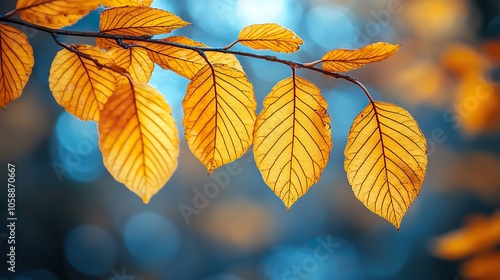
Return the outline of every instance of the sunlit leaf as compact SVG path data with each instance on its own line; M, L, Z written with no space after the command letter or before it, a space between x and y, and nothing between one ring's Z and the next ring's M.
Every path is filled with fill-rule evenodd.
M355 196L369 209L390 222L398 229L404 215L419 192L425 176L427 161L427 149L426 140L419 128L417 123L407 111L396 105L383 102L376 102L368 105L355 119L350 130L345 150L345 168L349 182L352 186Z
M182 76L191 79L196 75L197 72L207 64L205 60L197 51L174 46L152 43L142 43L148 48L148 52L152 60L162 67L162 68L171 70ZM213 64L225 64L241 71L244 71L235 55L208 51L206 55L209 61ZM184 45L198 47L206 47L206 45L183 36L172 36L161 40L162 41Z
M130 36L150 36L168 33L175 29L188 25L189 23L184 21L173 13L158 9L149 7L115 7L103 11L100 16L100 32L108 34L118 34ZM97 38L96 40L97 46L107 49L111 47L118 47L117 43L114 40L102 38Z
M283 202L288 209L318 181L324 168L327 164L332 146L330 123L330 118L327 112L327 104L319 89L312 83L300 77L294 76L281 81L275 85L264 101L264 108L257 118L254 131L254 155L256 164L266 182L274 192Z
M394 45L387 43L380 42L378 43L371 44L359 49L354 50L340 49L330 51L323 56L321 60L323 62L322 66L324 70L334 72L345 72L360 68L367 64L384 60L395 53L399 49L400 45Z
M179 153L178 140L178 132L169 106L162 95L154 88L146 84L140 83L124 83L117 88L104 107L101 113L101 119L98 124L99 138L99 146L102 152L104 164L114 178L125 185L132 191L142 198L145 203L164 186L173 173L177 166L177 158Z
M163 68L171 70L184 77L191 79L206 63L203 57L196 51L173 46L151 43L143 43L143 45L147 46L149 55L153 61ZM173 36L161 40L191 46L204 46L202 44L183 36Z
M74 24L80 19L99 6L99 0L88 0L84 1L78 0L18 0L17 3L16 8L21 19L28 22L50 28L60 28Z
M20 96L31 74L34 63L33 49L29 43L27 38L20 30L8 25L0 24L0 107L5 109L7 104L16 99Z
M253 49L262 50L266 49L279 52L284 52L289 53L297 51L303 43L302 39L299 37L291 30L274 23L269 23L267 24L256 24L248 26L242 29L238 36L238 40L240 43Z
M147 51L143 49L139 48L130 48L126 49L120 48L112 48L107 52L111 57L115 64L127 70L133 80L139 82L147 83L151 77L154 68L154 64L148 55Z
M152 4L153 0L102 0L100 1L103 6L111 7L116 6L149 6Z
M235 55L227 53L215 52L208 51L204 53L206 53L207 57L211 64L224 64L241 71L244 71L239 61Z
M245 153L252 143L252 130L256 116L254 111L257 107L252 85L243 72L229 66L220 64L204 66L193 78L187 88L187 92L182 103L184 110L183 124L185 128L185 137L192 152L206 167L209 173L218 167L239 158Z
M96 65L94 61L81 57L75 53L65 49L58 52L51 65L49 79L49 86L56 101L70 113L83 120L99 121L100 111L106 102L116 88L116 73L108 69L102 68ZM111 57L100 49L96 47L87 45L79 45L75 48L80 52L90 56L102 65L113 64Z

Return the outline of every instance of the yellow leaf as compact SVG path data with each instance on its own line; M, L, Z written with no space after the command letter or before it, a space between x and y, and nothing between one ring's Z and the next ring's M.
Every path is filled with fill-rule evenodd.
M22 94L22 91L28 81L34 65L34 58L32 48L28 41L27 37L19 30L9 25L0 24L0 107L5 109L7 104L16 99Z
M185 137L191 151L206 167L209 173L218 167L241 157L248 149L252 142L252 130L256 116L255 111L257 106L252 85L243 72L226 65L216 64L205 66L196 74L188 85L186 94L182 103L184 110L183 124L185 128Z
M300 38L291 30L274 23L270 23L266 24L256 24L245 27L240 32L238 36L238 41L242 44L251 48L259 50L268 49L273 51L289 53L297 51L303 43L302 39Z
M56 28L56 29L71 25L75 23L80 19L99 6L99 0L88 0L84 1L78 0L18 0L16 7L20 18L25 21L38 25L50 28Z
M99 121L100 111L111 95L116 87L116 75L113 71L104 68L100 69L93 61L84 58L66 49L64 49L58 52L51 65L49 79L49 86L56 101L70 113L83 120L90 120ZM101 64L106 65L113 64L111 57L100 49L94 46L84 45L79 45L75 48L80 52L90 56Z
M425 176L427 161L427 149L426 140L419 128L417 123L407 111L396 105L383 102L376 102L369 104L355 119L350 130L345 150L345 168L349 182L352 186L355 195L368 209L389 221L399 230L402 218L419 192Z
M146 43L145 45L152 60L162 67L162 68L171 70L184 77L191 79L207 64L205 60L197 51L174 46L152 43ZM235 55L208 51L206 55L209 61L213 64L225 64L243 72L242 67ZM201 47L206 47L206 45L183 36L173 36L160 40L162 41L174 43L183 45Z
M380 42L378 43L371 44L359 49L355 50L341 49L329 51L322 58L323 65L322 66L324 70L334 72L345 72L357 69L362 67L369 63L378 62L384 60L395 53L399 49L400 45L396 45Z
M254 156L256 164L266 182L277 196L282 200L288 210L299 198L305 194L312 185L318 181L324 168L326 167L332 147L330 118L327 112L327 104L319 89L312 83L305 79L294 75L282 81L275 85L264 101L264 108L257 118L254 131Z
M204 58L196 51L173 46L153 43L142 43L147 47L150 58L162 68L171 70L184 77L192 79L201 68L206 65ZM160 40L162 41L191 46L204 46L204 45L189 38L181 36L173 36Z
M245 72L244 71L239 61L235 55L227 53L215 52L207 51L206 54L208 59L211 64L224 64L243 72Z
M152 4L153 0L101 0L101 4L104 6L110 7L117 6L149 6Z
M188 25L189 23L184 21L173 13L158 9L149 7L116 7L102 11L100 18L100 32L107 34L117 34L131 36L150 36L168 33L175 29ZM116 40L101 38L96 39L97 46L107 49L111 47L119 47L115 41Z
M114 178L125 185L132 191L142 198L145 203L164 186L177 167L177 159L179 152L178 132L169 106L162 95L154 88L146 84L133 82L120 85L109 99L101 113L101 119L98 124L99 138L99 146L102 152L104 164Z
M154 68L154 64L148 55L147 51L143 49L139 48L130 48L126 49L120 48L111 48L108 52L115 64L127 70L133 80L139 82L147 83L151 77Z

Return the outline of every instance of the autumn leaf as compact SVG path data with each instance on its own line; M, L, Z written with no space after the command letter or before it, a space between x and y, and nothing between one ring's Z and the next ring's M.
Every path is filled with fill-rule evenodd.
M70 113L83 120L90 120L99 121L100 111L111 95L116 87L116 73L108 69L102 68L96 65L94 61L86 59L71 51L64 49L58 52L51 65L49 77L49 86L56 101ZM95 46L83 45L79 45L75 47L77 51L89 56L103 65L108 65L114 63L108 54Z
M211 64L224 64L243 72L245 72L244 71L239 61L235 55L227 53L216 52L206 51L205 53L208 59Z
M104 6L110 7L127 6L149 6L152 4L153 0L101 0L101 4Z
M248 149L252 142L252 130L256 116L255 111L257 106L252 85L243 72L229 66L220 64L209 65L207 64L196 74L188 85L186 94L182 103L184 111L183 124L185 128L185 137L191 151L206 167L209 173L218 167L241 157Z
M268 23L266 24L256 24L245 27L240 32L238 36L238 42L253 49L262 50L266 49L279 52L291 53L297 51L303 43L302 39L300 38L291 30L274 23Z
M197 51L176 46L154 43L144 43L152 60L160 66L165 69L171 70L180 75L189 79L191 79L207 64L206 61ZM243 70L237 58L232 54L206 51L205 53L209 61L213 64L225 64L241 71ZM196 47L207 47L204 44L183 36L172 36L159 41L161 41Z
M111 57L116 65L123 68L127 70L133 80L139 82L147 83L151 77L154 69L154 64L148 55L147 51L143 49L139 48L131 48L126 49L120 48L112 48L107 52Z
M402 218L419 192L425 176L427 160L427 149L426 140L419 128L417 123L407 111L396 105L383 102L375 102L369 104L355 119L350 130L345 150L345 168L349 182L352 186L355 196L369 209L390 222L399 230Z
M356 50L340 49L330 51L323 56L321 60L323 62L322 66L324 70L334 72L346 72L360 68L369 63L378 62L384 60L395 53L399 49L400 45L396 45L381 42L372 44Z
M143 43L147 48L150 58L162 68L171 70L182 76L183 76L189 79L193 78L196 74L206 63L203 57L197 52L193 50L168 45L153 43ZM182 36L173 36L160 40L163 41L192 46L203 46L203 44Z
M34 63L33 49L29 43L27 37L19 30L9 25L0 24L0 107L5 109L7 104L18 98L22 93L22 91L28 81L31 74Z
M38 25L50 28L55 28L57 29L74 24L80 19L86 15L91 11L97 8L100 4L100 0L88 0L84 1L78 0L18 0L16 6L19 16L23 20Z
M114 178L125 185L147 203L153 195L159 191L172 175L177 166L177 158L179 153L178 140L178 132L169 106L162 95L154 88L146 84L133 82L120 85L116 89L105 105L101 113L101 119L98 124L99 138L99 146L102 152L104 164Z
M312 82L294 75L282 81L275 85L264 101L264 108L257 118L254 131L254 156L256 164L264 179L273 191L283 202L288 209L318 181L324 168L327 164L332 146L330 123L330 118L327 112L327 104L319 89Z
M150 36L168 33L175 29L188 25L189 23L184 21L176 15L166 11L149 7L115 7L103 11L100 16L100 32L107 34L118 34L128 36ZM111 47L118 47L118 46L114 39L97 38L96 41L97 46L107 49Z

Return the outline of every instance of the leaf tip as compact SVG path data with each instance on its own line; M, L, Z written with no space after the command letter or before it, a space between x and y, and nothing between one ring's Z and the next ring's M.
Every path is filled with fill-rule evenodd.
M396 229L399 232L401 228L401 220L388 220Z
M145 194L141 196L141 198L144 204L148 204L151 198L151 195L150 195Z

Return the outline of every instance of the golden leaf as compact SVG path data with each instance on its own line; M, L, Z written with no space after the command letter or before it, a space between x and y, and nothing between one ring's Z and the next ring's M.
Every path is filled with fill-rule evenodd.
M71 25L75 23L80 19L99 6L99 0L88 0L84 1L78 0L18 0L16 7L20 18L25 21L38 25L50 28L56 28L56 29Z
M324 168L326 167L332 147L330 120L327 110L327 104L319 89L314 84L303 78L293 75L275 85L264 101L264 108L257 118L254 131L254 156L256 164L266 182L277 196L282 200L288 210L299 198L305 194L312 185L318 181Z
M153 0L101 0L101 4L104 6L110 7L117 6L149 6L152 4Z
M378 62L384 60L395 53L399 49L400 45L394 45L382 42L371 44L359 49L354 50L342 49L334 50L330 51L323 56L321 60L323 62L322 67L324 70L334 72L345 72L357 69L362 67L369 63Z
M402 218L419 192L425 176L427 161L427 149L426 140L419 128L417 123L407 111L396 105L383 102L375 102L369 104L355 119L350 130L345 150L345 168L349 182L352 186L355 196L369 209L393 224L399 230Z
M201 68L206 65L204 58L197 52L193 50L161 44L153 43L141 43L146 46L149 54L150 58L162 68L171 70L184 77L192 79ZM191 46L204 46L204 45L189 38L181 36L173 36L160 40L162 41Z
M186 94L182 103L184 110L183 124L185 128L185 137L191 151L206 167L209 173L218 167L241 157L248 149L252 143L252 130L256 116L255 111L257 106L252 85L243 72L229 66L220 64L206 65L196 74L188 85Z
M127 70L133 80L139 82L147 83L151 77L154 68L154 64L148 55L147 51L143 49L139 48L131 48L126 49L120 48L112 48L107 52L111 57L116 65L123 68Z
M146 84L133 82L120 85L109 99L101 113L101 119L98 124L99 138L99 146L102 152L104 164L114 178L125 185L147 203L153 195L159 191L172 175L177 166L177 159L179 152L178 132L169 106L162 95L154 88Z
M168 33L175 29L188 25L189 23L184 21L174 14L166 11L154 8L140 6L138 7L117 7L104 10L100 16L100 32L107 34L117 34L129 36L150 36ZM118 47L118 46L114 39L96 38L97 46L107 49L111 47Z
M259 50L269 49L270 50L280 52L291 53L297 51L303 43L302 39L299 37L291 30L274 23L269 23L267 24L256 24L245 27L240 32L238 36L238 41L242 44L251 48Z
M245 72L244 71L239 61L235 55L227 53L215 52L208 51L204 52L206 53L208 59L211 64L224 64L243 72Z
M7 104L16 99L22 94L23 89L28 81L31 74L34 63L33 49L29 43L27 37L19 30L9 25L0 24L0 107L5 109Z
M58 52L51 65L49 79L49 86L56 101L70 113L83 120L90 120L99 121L100 113L104 105L112 94L116 87L116 73L108 69L98 67L92 60L86 59L66 49L64 49ZM113 64L111 57L105 52L95 46L83 45L79 45L75 48L80 52L89 56L96 60L103 65Z
M207 64L204 58L196 51L175 46L153 43L143 43L147 48L151 59L163 68L171 70L184 77L191 79ZM213 64L225 64L243 72L242 67L235 55L216 52L207 51L206 55L209 61ZM184 45L198 47L206 47L206 45L183 36L172 36L161 40L162 41Z

